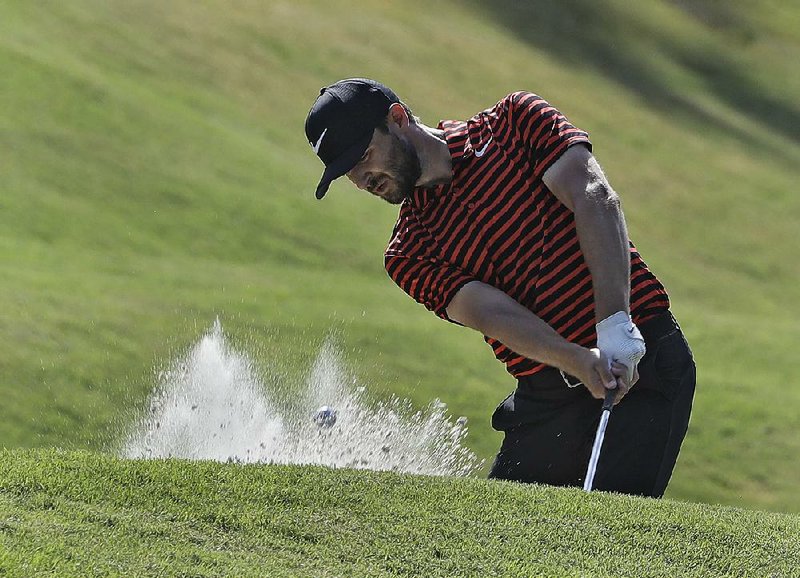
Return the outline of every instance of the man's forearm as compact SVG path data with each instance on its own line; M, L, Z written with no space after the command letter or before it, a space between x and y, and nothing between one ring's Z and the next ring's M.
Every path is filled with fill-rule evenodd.
M577 231L582 252L592 277L597 322L619 311L629 313L630 285L630 255L627 231L618 196L603 179L589 184L586 196L576 201L574 211Z
M447 308L447 313L450 318L498 340L518 354L560 369L579 378L595 398L602 399L606 390L616 387L616 380L608 360L596 349L587 349L565 339L540 318L503 292L491 286L478 281L472 281L459 290Z
M597 322L619 311L629 313L630 283L630 259L628 235L618 197L609 184L598 162L585 146L570 147L543 175L543 180L553 194L574 213L577 231L582 252L592 277Z
M577 358L585 354L585 349L566 340L544 321L529 310L500 290L480 282L471 282L460 290L447 309L448 317L498 340L515 352L526 357L566 371L574 370Z
M624 387L630 387L636 381L636 366L645 352L645 345L640 333L630 320L630 252L627 232L618 197L603 178L590 181L587 187L587 194L574 205L577 232L586 263L592 275L598 336L597 343L602 352L626 367L623 382Z

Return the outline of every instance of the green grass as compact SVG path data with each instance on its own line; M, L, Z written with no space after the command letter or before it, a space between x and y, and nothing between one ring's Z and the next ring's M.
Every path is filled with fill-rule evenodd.
M301 133L305 115L319 87L344 76L371 75L391 85L429 125L441 118L464 118L519 88L540 92L592 135L597 155L622 198L631 234L649 264L665 283L698 360L699 382L693 421L668 494L672 498L800 513L796 481L800 476L798 319L800 260L793 258L800 228L798 109L799 9L790 3L760 0L745 4L653 0L633 4L620 0L535 3L438 0L433 2L235 1L78 0L71 2L9 0L0 19L0 151L0 342L1 447L109 450L146 402L158 369L185 350L219 316L233 342L253 356L264 371L300 380L327 334L336 331L350 368L375 396L402 395L421 407L437 396L471 422L470 447L489 460L499 441L487 418L513 384L478 336L435 319L394 287L382 270L382 253L397 212L339 182L322 203L311 195L321 168Z
M340 576L571 576L620 577L799 576L796 563L800 555L800 517L599 493L460 478L451 479L299 466L262 466L174 461L124 461L102 455L45 451L0 451L0 574L11 577L52 575L333 577Z

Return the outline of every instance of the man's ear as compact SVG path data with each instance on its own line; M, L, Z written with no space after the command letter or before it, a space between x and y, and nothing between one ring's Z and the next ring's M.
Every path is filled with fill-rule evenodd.
M397 127L402 129L407 127L410 121L408 114L404 106L399 103L393 103L390 107L387 117L387 125L395 124Z

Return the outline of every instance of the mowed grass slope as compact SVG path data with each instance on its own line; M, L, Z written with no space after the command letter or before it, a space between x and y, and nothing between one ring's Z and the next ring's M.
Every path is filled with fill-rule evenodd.
M46 451L0 451L0 573L8 576L71 575L268 576L272 577L399 576L575 576L620 577L799 576L796 563L800 555L800 519L795 516L612 495L471 479L452 479L293 466L252 466L174 461L124 461L95 454Z
M795 480L800 479L800 364L794 346L800 341L797 242L800 225L797 59L800 55L800 7L766 0L733 7L714 2L563 2L535 10L513 2L246 1L224 2L82 0L71 2L4 2L0 24L0 175L0 340L1 446L112 449L154 385L153 372L195 341L217 315L237 346L251 352L265 372L298 379L307 372L321 342L334 331L354 373L377 396L395 393L423 405L438 396L471 421L470 446L489 459L499 440L487 423L491 410L514 385L477 335L437 320L402 294L384 275L381 256L397 211L338 182L323 203L312 199L321 167L301 132L306 113L320 87L344 76L369 75L390 84L426 123L469 116L516 89L540 92L592 135L597 155L622 198L632 237L673 296L674 308L697 354L699 385L693 422L669 492L671 497L796 512L800 509Z

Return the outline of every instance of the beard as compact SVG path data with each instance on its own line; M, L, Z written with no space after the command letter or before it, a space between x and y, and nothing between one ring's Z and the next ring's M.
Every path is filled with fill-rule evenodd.
M395 189L389 189L379 196L388 203L396 205L411 197L417 182L421 176L421 164L417 152L411 143L391 133L392 145L388 160L387 172L391 177L391 183Z

